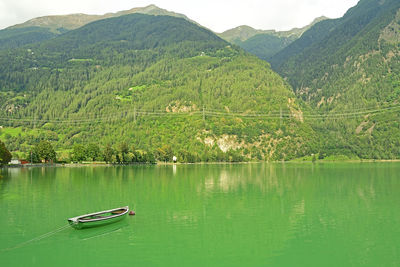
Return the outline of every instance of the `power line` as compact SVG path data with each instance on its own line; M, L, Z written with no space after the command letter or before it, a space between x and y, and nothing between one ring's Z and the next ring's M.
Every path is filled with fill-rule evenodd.
M217 111L206 109L187 112L170 112L159 110L146 110L134 108L133 113L134 119L136 122L138 116L165 117L165 116L176 117L183 117L197 115L201 115L203 118L208 117L233 117L255 119L278 119L282 120L287 119L291 119L295 117L292 113L283 112L281 109L278 111L271 111L267 113L255 113L247 111L241 112L237 112ZM26 123L52 123L75 124L83 124L117 120L128 117L128 114L132 115L132 109L127 110L121 110L111 115L110 114L92 117L90 116L81 119L67 118L63 119L59 118L45 119L38 119L36 115L33 118L29 117L20 118L10 117L0 117L0 121L8 121ZM334 113L334 112L322 114L303 114L300 116L304 119L314 120L323 119L353 118L357 118L368 114L373 115L384 113L389 113L400 109L400 105L396 105L377 109L371 109L369 110L365 109L353 110L352 112ZM69 116L83 116L80 114L73 113Z
M322 114L304 114L303 117L316 117L339 116L346 116L359 115L379 112L385 110L400 108L399 104L395 105L381 108L363 108L353 109L348 112L342 113L331 112ZM270 110L265 113L254 112L248 111L234 111L218 110L204 107L206 113L230 115L231 116L245 116L243 115L252 116L275 116L279 117L281 113L280 109L278 110ZM145 114L153 113L160 114L171 113L178 114L173 112L169 112L165 110L147 109L140 109L136 107L131 107L127 109L120 109L116 112L121 113L128 113L135 112ZM67 114L73 116L85 116L88 118L92 117L96 118L100 117L96 115L100 112L91 112L89 113L81 114L77 113ZM293 113L289 113L282 110L282 116L289 116ZM189 112L177 112L180 113L185 113L202 112L202 110L197 110Z

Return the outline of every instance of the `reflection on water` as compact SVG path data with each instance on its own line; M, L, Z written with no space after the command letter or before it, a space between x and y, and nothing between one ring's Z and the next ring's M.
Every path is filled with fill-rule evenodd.
M124 220L116 222L111 224L103 225L98 227L94 227L80 230L72 229L76 231L70 231L70 236L73 238L77 238L85 240L101 237L111 234L117 231L122 231L123 228L129 226L129 219L124 219Z
M97 210L103 210L128 205L136 211L136 216L127 218L118 223L96 228L80 230L70 229L17 251L0 254L0 261L11 264L18 258L18 265L40 265L48 261L57 265L70 265L70 260L65 253L67 248L83 264L95 265L129 264L132 257L138 266L165 266L169 265L212 266L295 266L302 265L307 266L346 265L379 266L400 263L398 242L400 235L397 225L400 221L400 213L397 207L400 202L400 164L275 164L231 164L104 167L62 168L30 168L1 170L3 176L0 180L0 213L0 227L3 231L0 237L0 248L24 242L66 223L67 218ZM25 258L15 257L19 253L24 253ZM52 251L51 257L41 251Z
M176 175L176 172L177 168L176 164L173 164L173 174Z

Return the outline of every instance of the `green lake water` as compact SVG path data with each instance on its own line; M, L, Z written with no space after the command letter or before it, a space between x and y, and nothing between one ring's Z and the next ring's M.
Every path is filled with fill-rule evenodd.
M301 164L283 164L191 165L53 168L13 168L1 170L0 187L0 266L400 266L400 163L363 163ZM117 223L91 229L77 230L67 226L67 217L128 205L137 213Z

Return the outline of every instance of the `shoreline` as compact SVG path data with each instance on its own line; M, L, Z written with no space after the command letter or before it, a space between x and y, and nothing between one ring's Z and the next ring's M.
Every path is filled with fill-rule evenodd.
M19 168L42 167L66 167L70 168L83 167L107 167L130 166L152 166L189 165L225 165L248 164L261 164L265 163L270 164L277 164L275 163L284 164L296 164L300 163L309 164L337 163L396 163L400 162L400 159L385 160L367 159L361 159L359 160L321 160L313 162L311 161L294 160L290 161L261 161L239 162L206 162L184 163L179 162L175 163L171 162L157 162L153 164L149 163L140 163L122 164L102 163L98 162L90 163L92 162L84 163L57 163L49 164L45 163L27 164L2 165L0 168Z

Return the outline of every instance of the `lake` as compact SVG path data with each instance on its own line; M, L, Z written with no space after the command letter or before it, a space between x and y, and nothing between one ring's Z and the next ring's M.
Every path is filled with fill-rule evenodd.
M215 164L102 167L57 167L11 168L1 170L0 187L0 261L2 266L233 266L400 266L400 163L274 163L270 164ZM67 217L128 205L137 213L117 223L90 229L76 230L67 225Z

